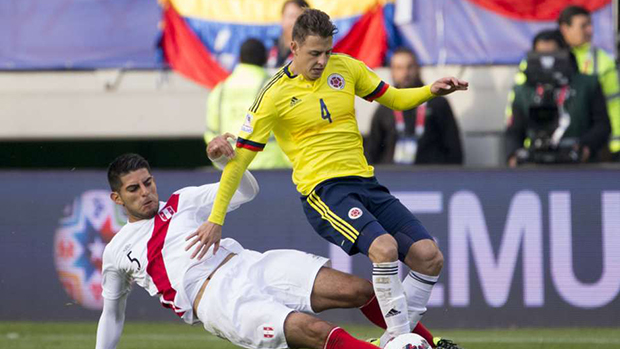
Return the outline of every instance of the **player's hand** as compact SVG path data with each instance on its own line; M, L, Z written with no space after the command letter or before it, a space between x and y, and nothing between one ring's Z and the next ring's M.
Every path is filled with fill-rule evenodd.
M434 82L431 86L431 92L435 95L444 96L449 94L455 91L462 90L467 90L469 85L466 81L458 79L454 77L444 77Z
M223 155L230 159L233 159L235 153L233 148L227 139L237 139L234 135L230 133L225 133L214 138L208 143L207 148L207 154L210 159L217 159Z
M215 254L219 248L221 237L222 226L208 221L200 226L195 232L187 237L185 241L191 240L185 249L187 251L197 244L191 256L191 259L198 257L198 260L202 259L212 245L214 246L213 250L213 254Z

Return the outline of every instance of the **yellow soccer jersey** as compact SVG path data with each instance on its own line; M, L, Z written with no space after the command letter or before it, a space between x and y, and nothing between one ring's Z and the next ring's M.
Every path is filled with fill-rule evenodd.
M355 94L371 101L383 95L389 86L362 62L348 56L333 54L320 78L314 81L308 81L301 75L292 75L287 66L278 71L259 94L248 112L237 142L237 146L259 151L265 146L272 130L281 148L293 163L293 181L301 194L308 195L318 183L331 178L347 176L372 177L374 171L364 157L362 137L358 128L354 106Z

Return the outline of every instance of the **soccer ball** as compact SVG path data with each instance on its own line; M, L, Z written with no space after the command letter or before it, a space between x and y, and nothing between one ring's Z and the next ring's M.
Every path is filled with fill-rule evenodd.
M385 347L385 349L431 349L430 344L422 337L416 334L412 333L408 333L406 334L400 335L389 341Z

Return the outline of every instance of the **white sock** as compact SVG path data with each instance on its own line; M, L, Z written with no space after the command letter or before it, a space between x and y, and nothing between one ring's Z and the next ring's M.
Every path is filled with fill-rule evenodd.
M403 288L398 275L398 261L393 262L379 263L373 263L373 286L376 296L387 326L387 331L390 336L393 337L410 332L410 326L409 317L407 311L407 302Z
M406 278L403 281L403 288L406 295L408 310L408 315L410 323L410 330L413 330L424 314L427 310L426 306L430 298L432 289L440 276L431 276L412 271L410 271Z

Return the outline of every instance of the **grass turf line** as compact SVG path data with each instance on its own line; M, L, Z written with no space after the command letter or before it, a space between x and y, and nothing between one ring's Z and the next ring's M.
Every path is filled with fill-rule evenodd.
M620 328L571 328L567 329L450 330L436 330L434 334L453 339L467 349L581 349L585 346L603 346L607 349L620 349ZM61 349L94 348L97 323L91 322L78 323L72 322L0 322L0 348L15 349ZM181 323L160 323L126 322L118 349L155 349L162 348L197 349L232 349L237 347L206 332L200 325L188 326ZM342 326L358 338L363 339L380 335L381 331L374 326Z

